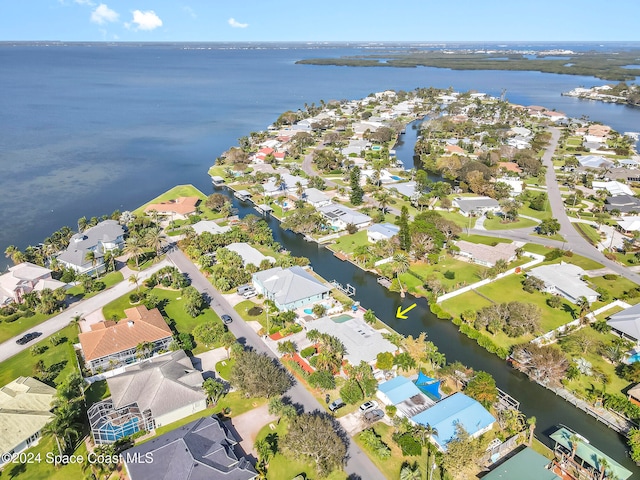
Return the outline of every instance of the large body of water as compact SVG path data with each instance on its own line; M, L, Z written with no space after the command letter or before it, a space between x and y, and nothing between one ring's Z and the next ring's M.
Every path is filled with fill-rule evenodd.
M525 105L535 104L600 121L620 131L640 131L640 109L586 101L559 95L575 87L599 85L606 82L588 77L554 75L532 72L456 71L432 69L355 68L295 65L297 59L358 53L355 47L331 48L303 46L247 48L239 49L216 45L195 49L180 45L110 46L104 45L36 46L0 44L2 102L0 110L0 250L14 243L21 248L38 242L64 224L74 226L77 219L136 207L176 184L191 183L208 193L212 190L207 170L217 156L249 132L263 129L285 111L323 100L359 98L384 89L407 90L428 86L481 91L498 97L505 88L508 101ZM394 319L396 307L413 303L381 288L372 276L334 258L328 251L303 241L300 237L280 230L272 223L279 241L297 255L306 255L322 276L357 286L357 298L400 332L415 335L424 330L449 358L492 373L500 387L521 400L524 413L539 418L539 432L546 432L561 422L581 432L600 448L631 469L622 438L508 367L458 332L453 324L435 319L421 300L405 322ZM241 214L250 211L241 205Z

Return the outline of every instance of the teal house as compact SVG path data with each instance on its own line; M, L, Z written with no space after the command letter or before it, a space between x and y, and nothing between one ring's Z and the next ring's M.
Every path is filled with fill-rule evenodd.
M272 300L280 311L293 310L328 298L331 288L317 279L302 267L295 266L287 268L277 267L254 273L252 279L256 291L267 299Z

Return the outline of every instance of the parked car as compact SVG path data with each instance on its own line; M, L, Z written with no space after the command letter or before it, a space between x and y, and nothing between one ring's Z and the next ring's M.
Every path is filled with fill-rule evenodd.
M243 295L242 293L243 298L248 299L256 296L257 294L258 293L254 290L249 290L251 291L246 291Z
M238 287L237 288L237 293L241 295L243 295L247 292L251 291L255 291L255 289L252 285L246 284Z
M371 400L364 403L359 407L360 412L365 412L374 409L378 407L378 403L375 401Z
M346 405L344 401L339 398L335 400L329 405L329 411L334 412L339 409L345 406Z
M29 332L20 338L16 340L16 343L20 345L24 345L28 343L34 339L42 335L42 333L40 332Z
M232 317L226 314L225 314L221 316L221 318L224 324L227 325L231 323L232 323L233 320Z
M375 409L365 412L364 417L367 422L374 422L379 420L383 418L385 414L383 410L379 409Z

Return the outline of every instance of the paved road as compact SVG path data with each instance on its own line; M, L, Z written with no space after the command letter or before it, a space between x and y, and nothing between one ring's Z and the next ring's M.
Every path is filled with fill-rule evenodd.
M68 308L58 315L51 318L29 329L30 332L36 331L43 333L41 336L25 345L17 345L16 340L25 334L24 332L0 344L0 362L1 362L32 346L36 342L54 334L68 325L77 316L83 316L101 308L108 303L132 291L137 287L126 279L109 289L94 296L86 300L82 300L72 304ZM139 273L138 277L141 283L155 272L165 266L172 264L166 259Z
M626 267L608 259L598 250L579 234L572 224L571 219L567 216L552 161L553 156L560 136L559 128L551 127L550 129L552 136L550 143L546 149L542 159L543 164L546 168L546 176L547 194L553 215L559 222L561 227L560 234L565 238L564 242L531 235L533 228L494 231L470 229L470 233L506 238L513 240L539 244L554 248L569 249L575 253L591 259L602 264L617 274L640 285L640 275Z
M168 254L173 263L183 272L188 274L193 286L203 293L209 296L211 306L219 315L226 314L230 315L234 321L229 325L229 329L241 343L252 347L255 351L266 354L277 360L277 356L269 349L255 332L235 311L227 301L211 284L190 260L179 250L174 250ZM354 478L360 478L370 480L385 480L383 475L360 448L349 438L348 458L345 471ZM299 404L308 412L316 410L324 411L324 409L311 393L296 381L287 393L293 403Z

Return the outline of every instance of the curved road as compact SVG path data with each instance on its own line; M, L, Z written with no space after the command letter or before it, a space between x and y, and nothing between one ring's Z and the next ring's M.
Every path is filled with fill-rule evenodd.
M240 342L260 353L263 353L278 361L274 353L268 348L256 333L235 311L227 301L211 284L191 261L179 249L175 249L167 255L173 263L184 273L188 274L192 285L201 292L209 296L210 305L218 315L227 314L235 320L227 326ZM347 436L349 444L345 468L350 480L362 479L385 480L384 476L351 438ZM324 413L324 409L312 394L298 382L294 380L294 384L287 392L293 403L301 405L307 412L318 410Z

